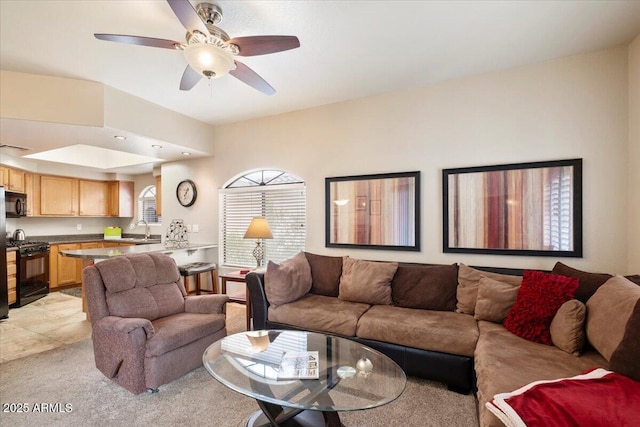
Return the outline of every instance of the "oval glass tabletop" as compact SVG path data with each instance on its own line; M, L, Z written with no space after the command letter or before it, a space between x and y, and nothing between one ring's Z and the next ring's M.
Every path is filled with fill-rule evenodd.
M383 405L392 401L402 394L406 384L406 377L402 369L392 360L382 353L351 340L312 332L278 330L244 332L225 337L208 347L203 356L203 363L212 376L231 389L258 400L292 408L320 411L349 411L367 409Z

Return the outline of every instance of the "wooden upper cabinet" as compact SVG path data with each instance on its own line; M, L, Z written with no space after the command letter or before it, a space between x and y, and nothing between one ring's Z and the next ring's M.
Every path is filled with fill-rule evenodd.
M9 176L9 187L10 191L21 193L25 193L25 172L21 170L17 170L15 169L9 168L8 174Z
M161 216L162 199L161 196L162 193L161 188L162 188L161 183L161 175L157 175L155 178L156 194L156 214L157 216Z
M0 166L0 185L4 186L6 191L9 191L21 193L25 193L25 172L21 170L11 168L4 166Z
M109 216L109 198L110 200L109 186L108 182L101 181L79 180L79 216Z
M109 216L116 217L134 217L134 182L130 181L112 181L108 183L110 195L109 210Z
M27 216L35 216L34 203L36 199L34 189L34 174L29 172L25 172L25 190L24 192L27 196Z
M106 181L83 179L61 176L45 175L13 169L5 166L0 166L1 185L5 186L6 191L13 191L27 194L27 216L55 216L70 217L77 216L100 217L106 216L119 217L133 217L135 204L134 189L134 181Z
M40 175L40 215L47 216L47 215L56 216L78 216L78 180L74 178L56 176Z
M0 166L0 185L6 187L4 188L8 191L9 189L9 170L8 168L4 166Z

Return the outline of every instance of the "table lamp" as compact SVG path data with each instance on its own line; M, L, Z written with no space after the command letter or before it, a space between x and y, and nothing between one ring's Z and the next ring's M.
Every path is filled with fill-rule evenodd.
M264 256L264 250L262 246L262 239L272 239L273 236L267 221L264 217L254 217L251 222L244 236L245 239L257 239L257 243L253 253L257 263L257 268L261 267Z

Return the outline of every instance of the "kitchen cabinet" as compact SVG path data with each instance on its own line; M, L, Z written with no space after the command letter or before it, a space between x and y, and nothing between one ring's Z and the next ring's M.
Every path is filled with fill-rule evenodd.
M40 175L40 210L39 214L43 216L78 216L78 180L73 178L58 176Z
M21 170L7 167L5 166L0 166L0 177L1 185L3 185L7 191L9 191L21 193L25 193L25 172Z
M162 202L161 193L162 195L161 187L162 189L161 180L161 176L159 175L155 177L156 195L156 214L159 218L161 216Z
M50 247L50 260L49 264L50 270L50 287L52 290L59 287L73 285L81 283L81 259L66 257L60 254L61 251L68 250L74 250L81 249L81 244L77 243L70 244L52 244Z
M118 242L95 241L91 242L58 244L50 244L50 251L49 267L50 277L50 289L55 290L60 287L66 287L81 284L82 280L82 270L83 268L82 259L63 256L61 252L66 250L93 249L107 247L129 246L134 244L129 242Z
M134 182L130 181L112 181L108 183L110 195L109 202L109 216L116 217L134 217Z
M79 180L79 216L91 216L95 217L100 216L109 216L109 200L110 196L109 191L109 184L103 181Z
M7 274L8 296L8 304L10 305L16 302L17 297L16 290L17 276L16 253L15 251L8 251L6 255L7 261Z
M51 216L72 217L76 216L97 217L113 216L118 217L134 217L134 183L130 181L106 181L79 179L61 176L41 175L27 173L24 177L30 192L28 203L28 216Z
M34 216L35 212L34 207L35 198L34 191L34 174L29 172L25 172L25 191L24 191L27 196L27 216Z

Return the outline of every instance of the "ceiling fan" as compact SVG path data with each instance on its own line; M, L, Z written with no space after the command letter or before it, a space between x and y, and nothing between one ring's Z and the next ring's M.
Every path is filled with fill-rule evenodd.
M226 32L216 26L222 19L222 9L215 3L199 3L195 9L188 0L167 0L172 10L187 31L185 43L170 40L138 36L95 33L95 37L101 40L176 50L182 50L188 64L182 76L180 90L190 90L202 77L217 78L230 74L246 84L268 95L272 95L277 91L248 66L234 59L235 56L253 56L273 53L298 48L301 44L296 36L254 36L230 38Z

